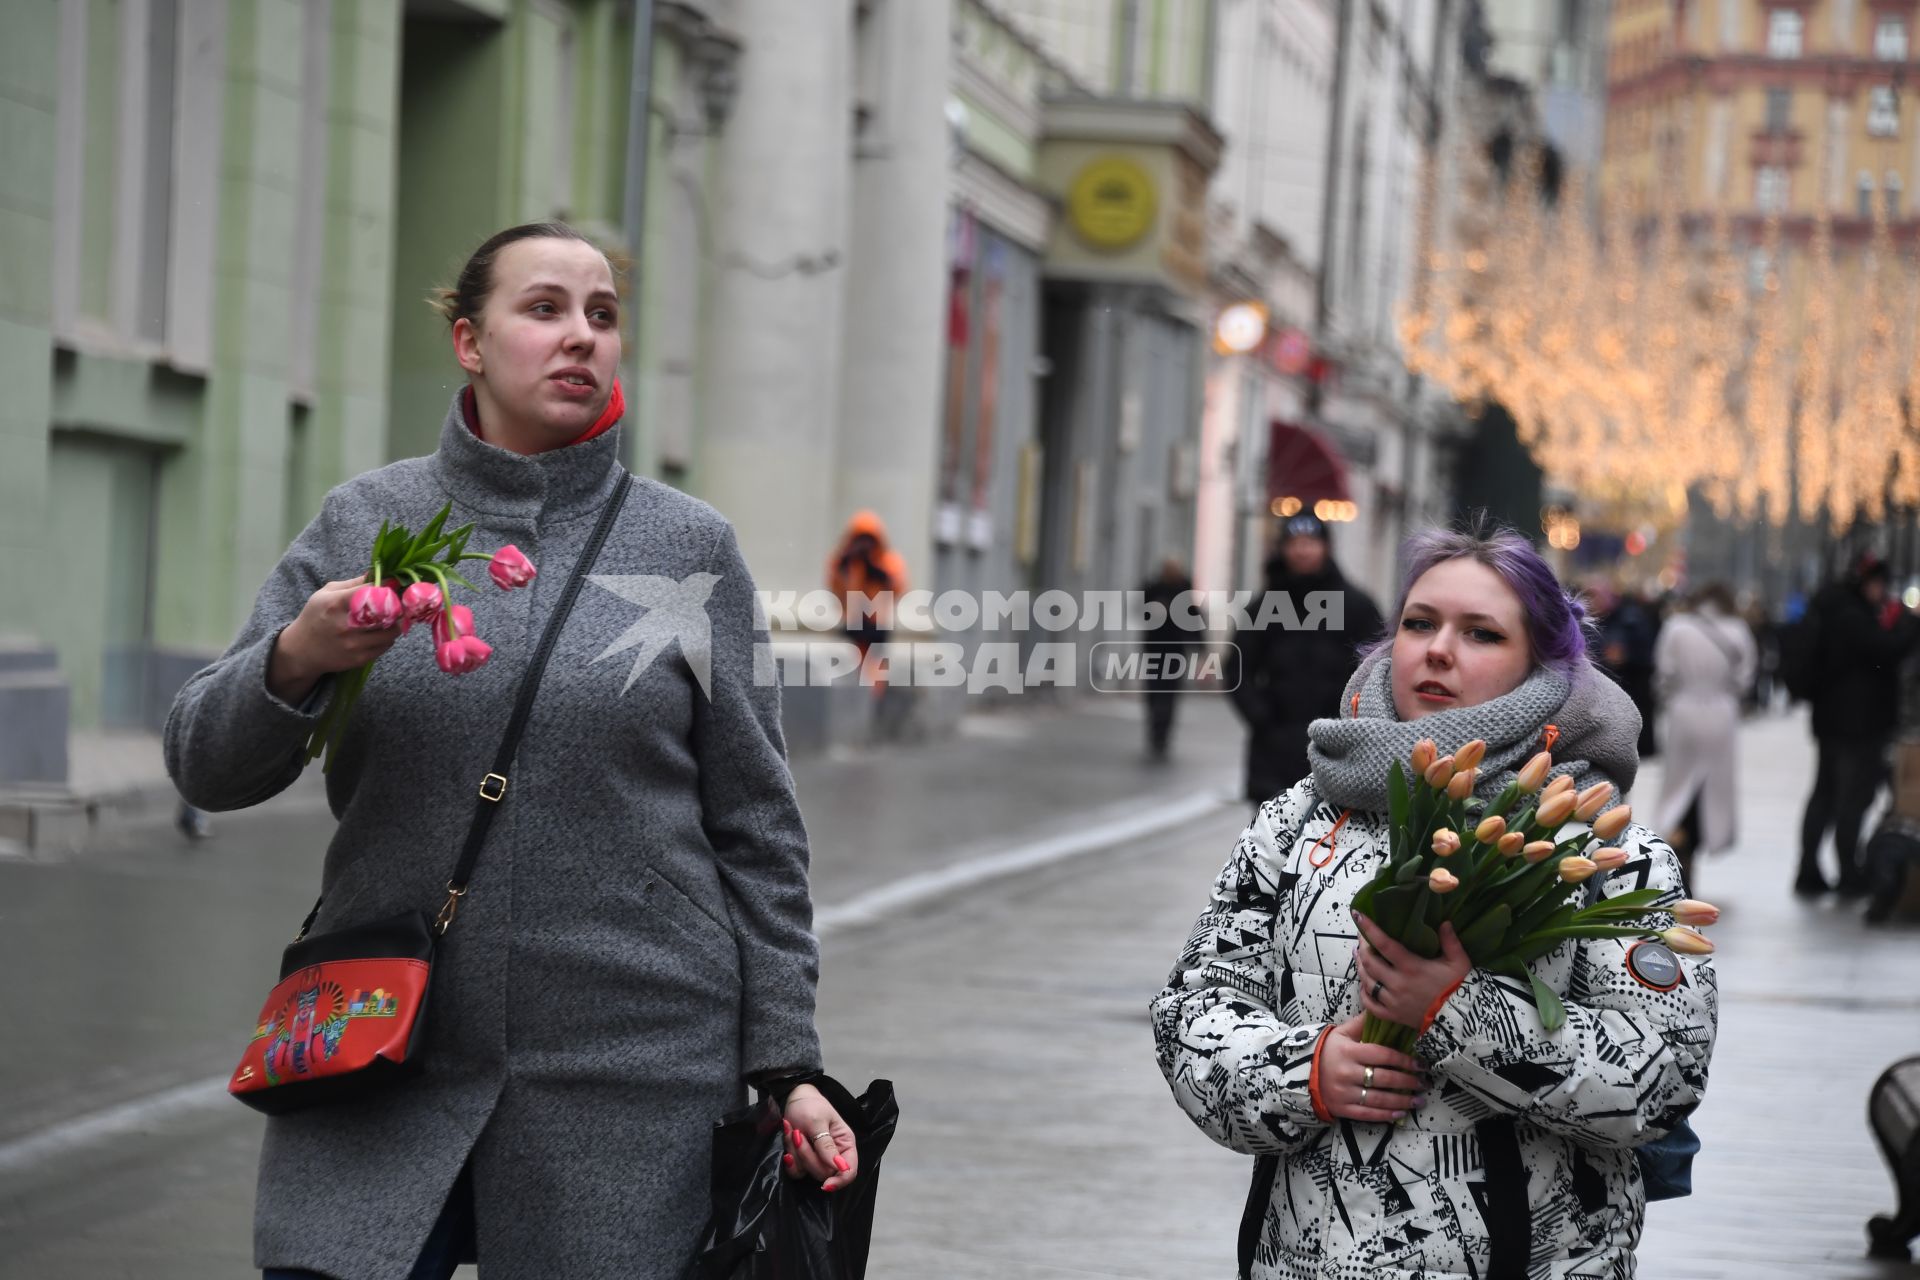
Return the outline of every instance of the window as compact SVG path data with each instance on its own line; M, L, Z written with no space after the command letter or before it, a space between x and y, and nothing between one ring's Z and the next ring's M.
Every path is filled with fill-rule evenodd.
M210 56L223 67L223 8L168 0L128 0L109 6L62 0L59 9L59 93L56 105L56 160L51 268L53 328L64 342L120 354L167 357L180 368L198 368L195 320L203 318L205 292L194 249L206 238L205 276L211 277L211 218L205 216L207 190L218 190L218 175L205 164L218 155L218 94L225 81L211 79L213 119L200 109L210 81L192 73Z
M1899 118L1897 101L1893 87L1884 85L1871 87L1867 119L1867 133L1874 137L1893 137L1897 135Z
M1762 166L1756 171L1755 188L1755 205L1762 212L1782 211L1787 207L1789 191L1789 172L1782 166Z
M1873 215L1874 181L1870 172L1862 171L1857 178L1857 216L1863 219L1870 219Z
M1888 222L1897 221L1900 215L1900 201L1903 185L1898 171L1888 170L1884 179L1884 201Z
M1874 57L1884 61L1905 61L1908 55L1908 41L1905 18L1898 16L1883 16L1877 21L1874 37Z
M1790 128L1792 99L1791 90L1782 88L1773 88L1766 91L1766 131L1770 134L1783 134Z
M1769 13L1768 34L1768 55L1775 58L1798 58L1802 52L1804 29L1804 18L1798 11L1789 9L1774 9Z

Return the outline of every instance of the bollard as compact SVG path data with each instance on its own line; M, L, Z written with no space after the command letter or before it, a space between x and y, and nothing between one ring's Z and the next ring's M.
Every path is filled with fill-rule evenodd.
M1884 1071L1870 1091L1868 1103L1869 1125L1890 1167L1896 1185L1897 1211L1893 1217L1877 1216L1869 1221L1870 1257L1910 1261L1909 1242L1920 1233L1920 1055L1897 1062Z

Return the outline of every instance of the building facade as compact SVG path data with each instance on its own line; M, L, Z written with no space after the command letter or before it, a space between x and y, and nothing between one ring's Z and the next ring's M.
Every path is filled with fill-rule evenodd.
M1485 58L1485 74L1525 86L1533 94L1541 132L1572 168L1590 174L1598 170L1604 133L1611 10L1617 0L1480 0L1482 20L1491 43Z
M1389 593L1398 575L1398 550L1407 532L1449 518L1449 455L1463 426L1451 400L1407 371L1398 329L1416 281L1416 257L1427 231L1422 192L1451 154L1441 141L1446 112L1461 74L1463 19L1471 7L1460 0L1441 0L1395 8L1359 0L1344 0L1337 8L1334 71L1318 277L1315 342L1330 368L1316 391L1309 424L1346 456L1355 519L1334 526L1333 550L1350 577L1377 594Z
M1213 116L1216 6L1206 0L1011 0L998 8L1060 67L1045 91L1036 171L1040 187L1059 208L1045 254L1040 340L1045 369L1037 433L1039 499L1032 586L1075 595L1136 589L1168 558L1193 563L1206 336L1210 329L1207 199L1224 147ZM1116 630L1098 625L1083 641L1099 642ZM1094 645L1079 645L1083 666Z
M1835 296L1866 299L1876 223L1885 227L1896 255L1907 255L1920 230L1911 192L1920 173L1920 121L1911 98L1916 69L1916 5L1878 0L1689 0L1685 3L1615 0L1609 31L1608 115L1602 175L1605 197L1644 210L1669 208L1701 237L1717 219L1730 246L1752 255L1749 288L1761 285L1763 265L1790 290L1816 268L1813 244L1822 224L1831 234ZM1684 572L1693 582L1720 579L1777 609L1794 593L1809 593L1838 566L1841 549L1874 546L1895 562L1906 586L1914 582L1917 513L1901 507L1876 524L1788 510L1776 523L1722 519L1698 501L1690 504L1683 529ZM1765 248L1770 233L1779 235L1778 260L1769 260Z
M265 574L332 485L390 459L430 451L459 378L444 324L425 303L487 233L523 220L563 217L637 264L626 368L630 463L712 500L735 521L754 570L770 590L812 588L847 510L879 508L919 564L930 560L950 171L945 121L951 21L941 0L846 0L802 7L770 0L657 0L653 33L643 243L625 243L634 6L610 0L61 0L14 14L0 77L9 148L0 239L0 357L13 380L0 437L0 546L8 608L0 622L0 782L66 782L69 731L154 728L181 680L228 641Z
M9 379L0 514L7 663L0 673L0 781L64 782L69 727L152 725L182 678L227 640L259 583L332 482L384 461L396 115L393 91L402 12L394 0L60 1L11 13L0 110L8 114L7 219L0 226L4 360Z
M1767 3L1763 0L1616 0L1611 26L1604 180L1607 191L1640 202L1662 194L1691 212L1722 208L1741 214L1806 219L1821 211L1831 215L1840 238L1862 237L1878 205L1898 223L1911 220L1910 190L1920 158L1920 121L1915 116L1909 88L1916 68L1914 5L1873 0L1815 0Z
M1331 455L1331 446L1308 425L1313 383L1317 294L1338 17L1334 0L1262 0L1221 9L1216 36L1217 114L1228 141L1210 199L1210 304L1214 328L1208 352L1194 571L1195 585L1208 590L1247 590L1260 585L1275 523L1273 506L1347 500L1343 458L1312 476L1303 463Z

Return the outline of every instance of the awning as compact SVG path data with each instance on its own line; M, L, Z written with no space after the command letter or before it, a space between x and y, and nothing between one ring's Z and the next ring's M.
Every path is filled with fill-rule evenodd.
M1315 431L1299 425L1274 420L1270 425L1267 471L1269 501L1290 496L1299 499L1304 508L1310 510L1320 500L1350 501L1345 460L1336 447Z

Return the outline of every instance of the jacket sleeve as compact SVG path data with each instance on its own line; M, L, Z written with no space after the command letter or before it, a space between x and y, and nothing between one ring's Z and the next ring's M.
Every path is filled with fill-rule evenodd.
M809 845L786 756L780 716L780 691L768 651L765 625L757 614L755 589L730 525L720 533L706 569L719 576L708 602L712 631L709 691L703 698L697 690L691 736L697 760L704 829L715 854L739 944L743 987L743 1074L752 1077L820 1069L822 1060L813 1020L819 963L809 890Z
M1241 1154L1285 1153L1303 1146L1328 1127L1315 1113L1310 1091L1316 1050L1328 1023L1285 1021L1276 991L1276 912L1285 851L1293 844L1298 821L1281 821L1281 813L1295 811L1299 791L1267 804L1238 841L1164 989L1150 1005L1160 1067L1179 1105L1208 1137Z
M1454 1101L1471 1111L1473 1098L1492 1113L1502 1113L1594 1147L1627 1149L1662 1137L1692 1111L1704 1094L1717 1021L1716 977L1709 958L1679 956L1680 984L1665 993L1642 983L1627 965L1632 940L1575 940L1564 1025L1556 1032L1545 1031L1528 985L1475 968L1440 1011L1415 1048ZM1680 899L1681 867L1668 844L1642 827L1633 826L1622 843L1630 859L1605 882L1606 897L1644 887L1664 889L1663 905Z
M333 678L324 677L303 704L293 707L267 688L268 662L279 633L297 617L311 594L325 583L354 572L329 560L330 536L336 503L330 495L320 512L287 550L260 590L239 636L222 656L190 678L175 696L162 736L167 770L181 796L196 807L216 811L238 809L262 802L288 787L304 771L306 743L332 698Z

